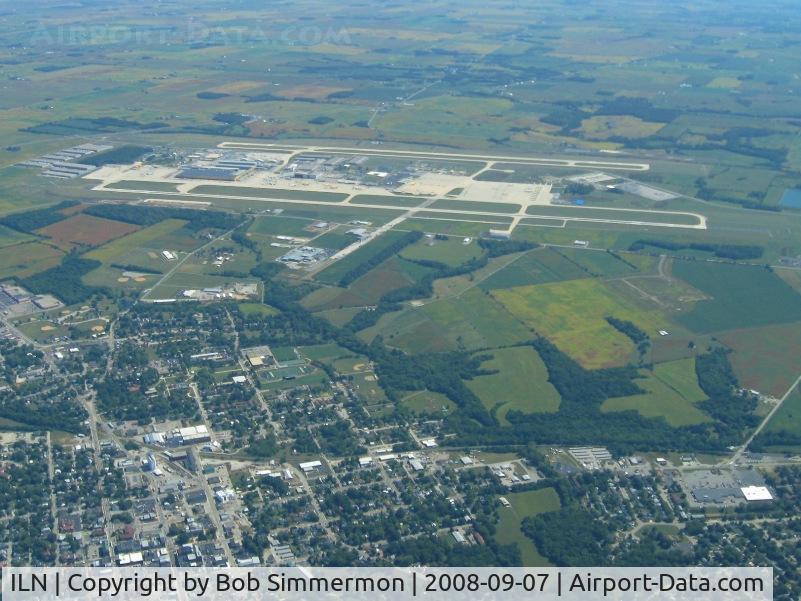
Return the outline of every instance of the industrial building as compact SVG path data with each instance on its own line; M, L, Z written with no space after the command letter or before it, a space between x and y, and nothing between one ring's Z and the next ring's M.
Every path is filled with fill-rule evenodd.
M199 179L210 180L227 181L231 182L239 180L248 171L236 168L220 167L197 167L192 166L185 167L179 171L176 177L180 179Z
M168 440L169 444L176 446L182 446L194 444L201 444L206 442L210 442L211 438L208 428L204 425L195 426L180 428L171 431Z

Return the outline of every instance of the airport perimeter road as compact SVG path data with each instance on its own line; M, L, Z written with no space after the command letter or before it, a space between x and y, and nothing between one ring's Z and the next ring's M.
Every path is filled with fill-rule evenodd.
M458 153L448 153L353 147L341 147L305 146L285 144L276 144L252 142L234 142L220 142L217 148L237 150L246 150L293 149L295 153L310 152L337 154L356 154L402 158L422 158L448 160L480 161L484 162L493 161L512 164L572 167L595 169L639 171L647 171L651 168L649 163L634 163L615 161L607 161L576 159L560 159L514 155L485 155Z

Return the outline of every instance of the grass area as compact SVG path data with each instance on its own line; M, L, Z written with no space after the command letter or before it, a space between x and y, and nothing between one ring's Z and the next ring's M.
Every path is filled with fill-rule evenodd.
M506 494L505 497L512 507L502 507L498 510L500 517L496 531L495 539L500 544L516 544L520 550L523 565L529 567L549 566L551 564L538 551L533 542L522 533L521 526L525 518L552 511L556 511L561 507L558 495L552 487L537 490Z
M256 218L248 229L248 234L267 235L271 236L280 235L284 235L307 238L316 235L306 230L312 224L311 220L307 219L277 216L261 216Z
M793 437L801 437L801 388L795 387L781 406L766 425L762 433L769 435L772 434L786 433ZM801 446L791 445L777 445L769 447L769 450L776 452L781 452L783 451L796 453L801 452Z
M271 347L272 354L278 362L293 361L297 359L296 351L294 346L286 346L282 347Z
M686 359L671 362L656 364L653 371L640 370L644 378L636 383L648 393L645 394L609 399L602 404L602 412L634 410L646 417L663 417L672 426L677 427L694 425L710 421L709 417L694 405L705 399L705 395L698 385L696 376L694 359Z
M533 413L554 412L558 410L561 400L559 394L548 380L548 372L540 357L531 346L496 349L488 352L493 357L481 364L482 369L498 371L497 373L478 377L467 382L467 386L477 395L488 410L495 410L495 414L501 424L506 426L511 425L507 418L509 411L519 411L523 413Z
M401 313L384 316L372 333L381 333L388 344L412 353L461 349L474 350L484 348L493 348L524 341L532 337L532 332L511 315L499 302L478 288L472 288L459 296L428 303L421 307L408 309Z
M268 305L262 303L245 302L239 303L238 307L241 312L246 315L252 315L267 316L276 315L280 312Z
M342 249L354 243L359 239L354 236L346 232L352 227L348 226L339 226L339 227L329 231L315 238L310 244L316 247L338 250Z
M550 247L546 247L522 255L505 267L497 271L482 281L480 285L485 290L509 288L528 285L589 277L587 273L556 250Z
M741 385L779 398L787 391L801 371L801 322L775 325L758 328L746 328L717 333L716 337L725 345L735 351L728 357Z
M44 344L53 342L55 338L64 338L69 332L69 327L47 320L35 320L30 322L19 324L17 327L22 333L36 342Z
M299 352L308 359L320 361L331 360L351 354L351 352L334 343L328 344L298 347Z
M347 289L334 286L318 288L302 299L302 305L314 311L328 311L334 309L344 309L352 307L362 307L376 304L383 295L390 291L405 287L411 284L429 269L402 261L396 257L392 257L354 281Z
M127 275L123 275L127 271L105 265L101 266L87 273L81 278L84 283L91 286L108 287L114 289L138 291L153 285L160 276L160 274L141 273L137 272L135 276Z
M373 405L387 403L388 399L383 390L378 383L377 376L370 372L354 374L352 381L354 389L359 399L367 405Z
M347 198L348 194L307 190L288 189L266 188L257 188L242 186L208 185L200 185L191 190L192 194L226 195L231 196L244 196L256 198L261 198L291 200L305 200L327 202L339 202Z
M415 392L403 398L401 402L402 406L419 415L441 415L451 412L456 409L456 404L445 396L439 393L424 390Z
M648 223L687 225L696 225L700 222L697 217L687 214L665 213L643 210L622 210L591 208L567 206L548 206L536 205L527 208L526 213L530 215L555 216L570 218L614 220L619 221L632 221Z
M351 321L354 316L362 310L357 306L355 307L345 307L333 309L328 309L320 311L317 314L327 320L336 327L342 327L346 324Z
M4 226L0 225L0 248L4 248L16 245L27 241L31 241L35 239L33 236L9 228Z
M558 252L568 260L573 262L589 275L601 277L613 277L625 275L629 275L637 271L637 269L623 260L608 252L595 250L568 248L561 248Z
M97 249L93 250L86 254L86 258L95 259L105 263L119 261L123 262L132 250L140 248L149 248L153 246L154 241L173 235L185 225L186 221L175 219L168 219L110 242Z
M108 184L107 188L112 188L124 190L170 192L175 192L177 185L176 183L154 181L134 180L122 180Z
M416 243L405 248L399 255L405 258L416 260L434 261L451 266L458 266L483 254L482 249L473 241L467 244L464 243L464 238L458 237L449 237L444 240L425 237Z
M376 195L360 194L354 196L349 200L349 204L358 205L374 205L383 206L406 207L416 207L425 202L427 198L409 196L387 195Z
M46 244L37 242L28 242L11 246L3 247L0 257L0 279L12 277L26 277L53 267L59 263L64 254L59 250Z
M442 199L434 202L429 208L434 209L443 209L461 212L469 212L473 211L480 212L514 214L520 210L521 205L510 203L491 202L448 199Z
M678 316L677 320L693 331L699 333L705 333L731 329L801 321L801 297L783 280L774 273L762 267L702 261L674 261L672 270L674 275L684 280L707 295L710 299L697 302L692 310Z
M316 279L324 283L333 284L338 283L343 276L358 266L370 260L379 253L402 237L405 233L392 230L378 237L317 274Z
M649 334L655 334L658 329L669 329L667 319L657 311L644 309L615 292L602 281L595 279L585 279L519 287L492 291L492 295L513 315L549 339L563 351L589 369L625 364L635 350L632 341L606 322L607 315L630 321Z

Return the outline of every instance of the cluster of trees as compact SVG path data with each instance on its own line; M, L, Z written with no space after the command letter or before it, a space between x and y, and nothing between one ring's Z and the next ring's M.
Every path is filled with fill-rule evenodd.
M747 429L756 427L760 419L753 413L757 406L757 399L755 395L738 389L738 382L728 359L729 350L719 347L696 357L696 373L699 386L709 398L699 405L703 410L716 419L742 434Z
M52 294L68 305L84 302L96 294L107 294L108 290L104 288L86 285L81 279L85 274L101 265L99 261L82 258L75 252L71 252L63 257L60 265L19 280L20 284L35 294Z
M63 201L53 206L46 208L10 214L0 218L0 225L25 233L29 233L48 226L63 220L67 217L62 211L65 209L78 205L78 201Z
M635 325L633 322L616 318L612 316L607 316L606 320L610 325L629 338L636 345L640 358L640 365L644 363L647 353L651 343L648 334Z
M167 219L178 219L187 221L187 228L194 231L206 229L233 229L241 220L237 215L220 211L205 211L183 208L179 208L122 204L103 204L89 207L83 212L86 214L143 226L153 225Z
M88 132L97 132L110 133L128 130L162 129L168 127L168 123L160 122L141 123L134 121L109 117L93 118L83 118L77 117L35 125L21 130L30 133L37 133L55 135L84 135Z
M634 366L590 371L583 368L545 339L540 338L529 343L538 351L548 370L549 380L563 397L558 412L547 414L526 414L511 410L506 417L515 427L509 428L478 422L460 411L448 416L449 428L457 434L454 443L468 446L485 445L526 445L534 441L540 444L601 444L622 455L644 449L719 451L743 441L743 429L753 424L756 418L751 414L753 400L746 396L739 396L734 389L713 384L718 379L710 376L710 381L698 382L711 399L699 405L718 421L683 427L671 427L663 418L645 418L636 411L604 412L600 410L601 403L608 398L640 394L644 392L635 384L638 373ZM731 369L725 353L717 354L708 363L703 355L699 356L698 371L709 370L711 375L721 369L728 375Z
M10 389L6 389L0 393L0 417L24 424L32 428L47 430L62 430L80 434L86 430L83 423L87 416L81 405L76 401L72 393L66 394L45 399L22 398Z
M614 538L614 531L606 524L588 512L576 506L569 506L556 511L525 518L522 525L522 530L525 535L532 539L541 553L557 566L601 566L608 562L610 546Z
M125 164L135 162L145 155L152 152L153 148L135 145L124 145L117 148L83 157L77 160L76 162L87 164L99 167L108 164Z
M443 394L460 406L462 415L487 427L496 425L494 418L488 413L478 397L466 386L464 382L478 376L492 373L481 369L481 363L489 358L488 356L474 355L465 352L431 353L408 355L400 351L386 348L381 338L377 337L369 347L368 355L373 362L380 381L388 397L398 403L406 391L427 390Z
M753 245L718 244L710 243L685 243L654 239L641 239L635 241L629 246L629 250L634 251L640 251L649 246L673 251L690 250L713 253L716 257L734 260L741 260L756 259L761 258L764 252L764 247Z
M339 420L330 424L323 425L316 429L316 434L321 450L326 453L339 457L362 455L368 451L365 448L359 445L358 441L351 429L349 423L343 420Z
M241 125L251 120L251 116L236 112L230 112L226 113L217 113L213 116L213 120L219 122L231 125Z

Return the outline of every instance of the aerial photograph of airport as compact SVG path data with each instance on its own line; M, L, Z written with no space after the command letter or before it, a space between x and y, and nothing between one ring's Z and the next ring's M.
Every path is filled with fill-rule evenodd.
M92 0L7 2L0 0L0 565L9 566L154 567L433 566L770 567L775 600L801 599L801 4L787 0L496 0L269 0Z

